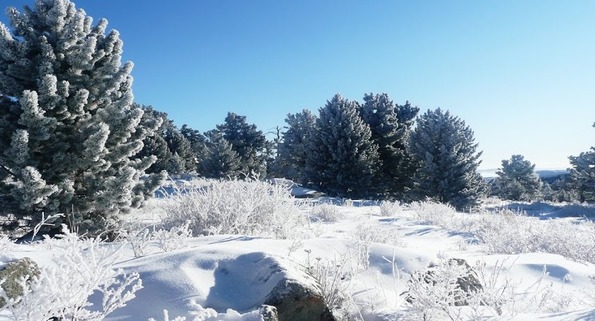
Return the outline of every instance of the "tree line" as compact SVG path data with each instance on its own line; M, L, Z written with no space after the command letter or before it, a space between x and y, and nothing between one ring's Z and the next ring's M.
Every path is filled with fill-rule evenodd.
M406 201L429 199L450 204L462 210L476 206L489 188L478 172L481 155L472 130L461 119L442 109L430 110L418 116L420 109L407 102L402 105L396 104L385 94L365 94L362 102L348 100L336 94L314 114L307 110L286 116L286 125L272 142L244 116L230 112L221 124L204 134L185 125L179 128L161 111L134 103L132 92L132 62L121 63L123 43L116 30L107 31L107 20L101 19L96 23L69 0L40 1L21 12L14 8L7 9L12 29L0 23L0 194L0 204L3 218L37 224L45 218L60 214L64 222L85 232L103 230L116 223L118 215L139 207L154 193L167 174L191 173L210 178L285 177L335 196L355 198L390 199ZM536 196L523 190L538 186L522 157L514 157L503 165L500 182L492 189L508 198L530 199ZM594 201L595 153L594 149L571 158L573 169L562 187L572 187L573 196L582 201Z

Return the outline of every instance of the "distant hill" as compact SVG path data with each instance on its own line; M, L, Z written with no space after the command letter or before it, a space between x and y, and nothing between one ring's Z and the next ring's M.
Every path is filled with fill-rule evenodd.
M534 171L541 179L549 181L560 176L568 174L568 169L538 169ZM498 169L484 169L479 171L483 178L488 180L496 178Z
M551 170L537 170L535 171L539 177L543 179L548 178L556 177L564 175L569 173L567 169L555 169Z

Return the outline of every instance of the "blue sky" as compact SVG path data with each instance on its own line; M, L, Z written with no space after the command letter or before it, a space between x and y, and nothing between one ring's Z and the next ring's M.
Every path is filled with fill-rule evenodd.
M399 104L408 100L423 111L440 107L463 119L475 132L479 148L484 151L482 168L496 168L513 154L521 154L540 168L564 168L568 166L568 157L587 150L595 143L595 62L595 1L585 0L562 1L544 0L461 1L317 0L284 1L274 0L171 0L167 1L79 0L74 3L96 19L104 17L109 21L108 29L118 29L124 42L125 60L134 61L134 92L136 101L166 112L180 127L183 123L202 131L210 130L223 121L228 110L245 115L264 132L273 131L276 126L284 126L285 114L297 112L305 108L315 111L337 92L350 99L361 101L365 92L386 93ZM2 7L11 5L21 9L24 4L33 5L33 0L2 0Z

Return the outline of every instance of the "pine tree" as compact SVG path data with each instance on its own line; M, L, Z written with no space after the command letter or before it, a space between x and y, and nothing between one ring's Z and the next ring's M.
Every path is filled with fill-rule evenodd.
M308 110L304 109L302 112L294 114L288 114L285 121L288 125L287 129L282 135L282 140L278 148L278 156L275 161L277 170L283 177L302 184L307 184L308 180L304 171L306 167L307 156L309 152L308 145L315 128L316 122L316 116Z
M535 165L529 161L524 159L523 155L514 155L508 160L502 160L502 168L497 171L498 177L496 181L500 197L504 199L516 201L531 201L537 199L540 195L540 190L542 186L541 181L534 171Z
M436 201L450 204L460 210L468 209L478 204L486 189L485 183L477 170L480 163L481 152L477 152L478 145L475 141L473 131L461 119L441 110L429 110L418 118L417 125L412 131L409 142L409 151L419 164L415 177L417 194L422 198L427 197Z
M241 171L246 175L256 175L263 178L266 174L266 165L268 141L262 131L258 130L255 124L249 125L246 121L246 116L242 116L229 112L224 123L216 126L215 132L219 133L228 142L240 158L241 162Z
M306 170L307 176L314 185L322 191L334 195L356 198L365 197L373 194L373 180L380 165L378 146L372 143L370 127L359 116L357 103L346 100L337 94L323 107L319 109L320 114L316 122L316 130L310 142Z
M200 173L202 169L201 165L202 161L206 158L207 151L207 147L206 145L207 141L205 136L197 130L191 128L184 124L180 130L180 133L187 139L190 144L190 148L192 152L193 161L196 165L196 171Z
M233 179L238 178L241 174L241 160L237 153L233 150L232 146L223 136L215 132L211 132L206 156L202 164L202 172L205 177L210 178L228 178Z
M370 126L373 142L378 146L378 150L382 164L375 179L377 191L383 197L390 196L404 199L409 191L413 186L413 177L416 167L406 149L406 143L413 120L419 109L415 107L411 107L408 102L405 106L396 106L387 94L365 94L364 103L359 109L362 119Z
M153 136L145 138L143 149L138 153L137 157L142 157L148 155L153 155L157 156L157 161L148 170L148 172L159 172L163 170L167 171L171 175L176 175L193 172L197 170L199 159L194 148L203 155L205 147L199 145L201 141L204 146L205 139L203 135L196 131L190 129L185 125L180 129L177 128L172 120L168 118L168 113L155 110L152 106L138 106L144 110L143 118L161 122L161 124ZM201 155L201 159L205 156Z
M26 6L23 12L11 7L8 11L13 30L0 23L0 93L3 97L0 102L0 177L2 203L18 217L31 217L32 223L38 223L42 214L66 213L71 223L75 219L96 227L106 226L118 214L140 206L153 194L162 177L156 174L140 179L156 157L134 158L143 147L142 140L153 133L160 123L142 120L143 110L132 105L131 75L132 63L121 63L123 43L114 29L106 35L107 20L102 19L94 26L91 17L68 0L37 0L34 9Z
M143 112L142 120L149 122L157 122L161 124L152 136L146 137L143 141L143 147L136 157L141 158L153 155L156 157L156 162L151 165L146 171L148 173L159 173L163 171L170 172L172 162L173 154L170 150L167 143L164 138L164 130L169 126L173 126L173 122L169 120L166 113L155 110L152 106L136 105L137 107L142 108Z
M196 160L191 148L191 144L172 123L172 126L168 126L163 133L163 138L167 144L169 150L173 156L171 160L171 166L168 167L168 173L172 175L177 175L191 172L196 169Z
M591 151L584 152L576 156L571 156L569 157L572 167L570 170L570 178L578 194L579 201L584 202L595 202L595 147L591 147ZM594 123L592 127L595 127Z

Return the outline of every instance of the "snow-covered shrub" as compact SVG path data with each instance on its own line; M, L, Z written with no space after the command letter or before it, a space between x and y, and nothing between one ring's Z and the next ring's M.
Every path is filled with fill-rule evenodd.
M168 229L159 228L155 225L143 224L128 224L119 231L119 238L132 247L134 257L140 257L145 255L149 246L155 246L164 252L169 252L177 249L186 247L192 232L189 227L190 223L186 222L185 224L178 226L173 226Z
M314 204L311 211L313 217L320 221L325 222L333 223L334 222L338 222L343 216L341 212L337 206L331 204L323 203L321 204Z
M240 313L232 309L229 309L225 312L220 313L210 308L205 308L197 304L192 306L193 319L188 319L185 317L177 317L173 319L170 319L167 309L163 311L164 315L162 321L263 321L263 317L260 309L251 311L244 313ZM147 321L161 321L151 318Z
M472 307L472 316L479 316L479 318L470 318L477 319L485 318L487 314L495 317L508 316L512 316L516 313L512 308L516 302L516 298L517 285L512 282L509 276L510 266L507 265L507 260L497 261L493 268L488 269L486 263L479 261L474 265L473 269L476 273L476 275L482 286L474 295L468 298L469 305Z
M341 255L339 258L335 257L331 259L318 257L311 260L309 256L306 265L306 272L316 280L320 287L325 304L335 316L347 313L346 308L348 304L349 292L352 278L354 273L351 264L351 259L349 255Z
M566 220L559 219L551 220L541 220L535 217L529 217L521 213L504 209L495 213L478 215L475 220L468 220L465 224L464 228L466 232L473 233L480 243L484 244L489 254L496 253L510 254L540 252L558 254L574 260L595 263L595 222L585 221L579 224Z
M169 229L163 229L161 228L153 231L151 237L154 242L156 246L164 252L169 252L178 249L186 247L188 244L188 239L192 236L192 231L189 227L190 223L186 221L186 223L180 226L174 226Z
M65 236L60 239L46 239L42 245L50 246L54 253L52 265L42 266L39 277L24 277L19 281L23 291L23 295L16 298L9 298L0 287L0 295L7 303L4 308L12 319L32 321L46 320L55 317L61 320L94 321L104 320L105 316L117 309L123 307L127 302L135 297L135 292L142 288L142 284L138 274L124 274L120 271L115 270L113 266L119 258L119 250L102 242L98 239L80 239L73 233L65 230ZM93 301L100 304L93 306L89 300L92 295Z
M379 206L380 210L380 215L383 216L394 216L400 213L404 210L403 209L401 205L398 201L382 201Z
M289 238L299 233L300 228L307 225L306 217L299 209L289 191L283 186L255 180L242 181L236 180L211 181L208 186L196 188L190 188L182 193L173 193L169 195L169 200L164 206L168 214L164 219L165 227L181 226L189 222L189 227L195 235L238 234L249 235L268 236L280 238Z
M372 244L377 243L400 246L404 245L401 235L394 229L389 226L378 224L373 224L367 223L365 224L361 224L356 228L353 236L353 240L355 244L353 248L354 254L359 267L364 270L369 267L369 255Z
M409 320L430 320L435 319L440 320L445 319L456 320L460 320L460 310L455 308L462 301L468 301L472 294L462 290L458 283L458 279L466 276L468 272L465 266L456 264L452 264L447 260L437 264L427 271L417 271L412 274L408 284L407 301L411 304L405 316Z
M128 228L119 230L119 238L123 239L126 243L130 245L133 251L134 257L140 257L145 255L147 248L151 245L152 237L150 227L146 226L132 228L129 225Z
M0 253L5 253L9 252L10 248L11 247L13 243L7 235L0 235Z
M450 206L437 203L426 202L424 203L412 203L408 208L416 213L415 217L425 223L439 226L443 228L459 232L466 232L473 236L475 242L483 245L488 254L511 254L539 252L558 254L577 261L595 262L595 222L584 220L580 222L561 219L542 220L538 217L527 216L524 212L515 211L505 208L469 214L458 213Z
M414 202L408 205L408 209L414 212L417 219L425 223L436 225L447 228L450 228L454 220L453 218L456 213L456 209L452 206L447 204L438 203L436 202L429 201L425 202Z

